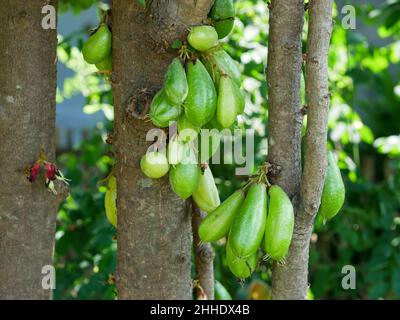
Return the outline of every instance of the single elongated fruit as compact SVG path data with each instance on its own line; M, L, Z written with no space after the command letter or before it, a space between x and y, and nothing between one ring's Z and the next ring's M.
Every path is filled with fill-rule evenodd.
M109 56L100 62L95 64L96 68L101 71L111 71L112 69L112 59L110 54Z
M345 198L345 188L340 171L332 152L328 152L328 166L324 184L319 213L325 221L333 218L339 211L343 205Z
M269 190L269 199L268 214L266 222L265 235L265 251L273 260L282 261L285 257L288 251L292 239L294 223L294 212L292 204L290 200L282 188L277 185L272 185Z
M233 18L229 18L227 19L226 19L214 22L214 27L216 30L218 34L219 39L225 38L225 37L229 35L233 28L235 19Z
M256 183L251 186L243 203L233 221L229 236L231 247L236 256L240 258L249 257L257 251L262 241L265 229L266 216L267 210L267 201L266 186L261 183Z
M218 240L222 238L227 235L232 224L233 220L244 200L245 196L244 191L240 189L236 191L229 197L217 208L212 212L207 215L201 223L199 227L199 235L202 241L207 242L213 242Z
M178 58L175 58L169 66L166 72L164 80L164 86L165 92L168 98L173 104L177 105L181 105L186 98L188 93L188 85L185 70L181 62Z
M187 39L190 45L195 49L199 51L205 51L218 45L218 35L215 29L211 26L202 25L204 26L197 26L192 28L189 33Z
M199 59L194 62L190 62L188 66L188 75L187 73L189 89L187 98L184 104L185 114L188 120L196 127L201 127L212 119L216 111L217 99L217 94L213 82L204 66Z
M217 280L216 279L214 288L215 290L215 300L232 300L232 298L231 296L225 287Z
M214 22L214 26L217 32L220 39L226 37L230 33L232 29L234 24L235 10L233 0L215 0L214 4L210 13L210 17Z
M233 60L227 52L222 49L218 48L219 49L214 49L210 50L203 55L203 59L206 67L212 78L215 84L218 85L219 83L220 75L228 75L240 88L241 82L241 73L239 68L235 61Z
M220 123L223 128L227 128L234 124L237 115L243 112L244 108L244 99L242 94L240 90L233 80L228 76L224 75L220 77L218 98L217 105L217 110L216 114L218 122Z
M248 257L238 257L232 249L228 238L228 242L226 246L226 258L228 266L231 271L234 275L240 279L244 279L250 276L254 271L257 265L258 257L257 251L252 254Z
M109 222L115 227L117 227L117 208L116 203L117 193L116 178L113 176L111 176L108 181L107 188L105 195L105 208L106 216Z
M168 172L169 168L168 161L166 155L160 152L155 151L153 152L148 152L144 155L143 155L141 159L140 164L141 169L146 176L153 179L157 179L162 177Z
M181 108L179 105L175 105L170 102L167 97L164 89L161 89L154 97L151 104L149 114L151 120L155 126L163 128L169 126L170 121L176 120L179 116L181 112Z
M217 20L216 21L234 17L235 15L235 10L233 0L215 0L212 8L210 12L210 16L213 20Z
M178 118L177 122L178 134L179 132L178 138L181 143L184 143L192 141L197 138L199 131L200 133L200 128L195 126L189 121L185 115L186 114L180 114L182 115Z
M192 195L193 199L197 205L200 209L206 212L211 212L215 210L220 204L220 200L218 190L216 186L212 172L208 165L200 175L198 186Z
M111 33L106 25L101 25L99 29L87 40L83 46L82 51L83 56L86 62L91 64L95 64L99 63L105 59L110 55L111 49L111 37L112 39Z
M197 163L194 155L194 151L189 147L185 147L184 154L182 160L178 165L171 167L169 178L171 187L174 192L181 198L185 200L191 196L198 186L200 174L200 169Z
M170 140L168 144L168 161L170 165L175 165L181 162L183 155L184 150L184 146L179 142L178 137L177 135L174 135Z

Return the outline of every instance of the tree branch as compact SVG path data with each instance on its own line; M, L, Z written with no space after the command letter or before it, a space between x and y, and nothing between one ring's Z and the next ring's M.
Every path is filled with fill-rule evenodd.
M194 250L195 256L195 261L196 279L199 282L200 288L197 288L197 296L201 297L204 292L208 300L214 300L214 270L213 266L214 256L214 252L211 243L205 243L201 244L200 239L198 232L199 226L205 215L205 213L200 210L192 200L192 221L193 243Z
M329 102L328 83L328 63L327 59L332 25L332 0L314 0L310 2L309 13L309 26L307 47L306 86L307 104L307 130L305 138L306 146L304 161L304 169L302 177L301 198L297 214L292 242L287 259L286 264L282 266L275 265L273 271L273 299L306 299L308 288L308 270L309 244L315 215L319 208L326 169L326 148L327 122Z

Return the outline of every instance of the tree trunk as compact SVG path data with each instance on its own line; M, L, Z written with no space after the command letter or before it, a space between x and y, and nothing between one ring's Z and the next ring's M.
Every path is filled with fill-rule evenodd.
M2 139L0 146L0 161L2 170L0 180L0 299L51 299L51 290L42 289L42 266L52 265L56 215L59 204L63 197L51 194L45 187L41 176L33 183L28 182L23 168L34 163L42 148L50 162L55 162L55 105L56 83L56 56L57 34L56 30L42 28L41 23L43 16L42 7L47 4L56 5L57 1L40 1L6 0L1 2L0 19L2 25L0 32L0 64L2 68L0 75L0 135Z
M145 154L150 142L146 141L146 134L153 126L138 115L144 115L154 93L161 88L165 71L174 56L174 51L168 48L175 38L184 39L190 26L200 24L206 17L212 4L212 0L149 1L146 10L132 0L121 0L112 2L113 64L113 84L115 115L115 148L118 203L118 246L116 283L120 299L192 299L191 262L191 218L190 205L179 199L170 189L167 177L157 180L148 179L142 173L139 166L141 156Z
M270 144L272 144L269 155L270 162L281 166L281 173L273 181L281 185L292 199L296 214L293 238L286 261L284 265L275 264L273 268L273 299L306 299L308 288L308 270L309 244L312 231L314 218L319 208L326 168L326 131L329 102L327 57L332 24L332 0L311 0L309 8L309 26L307 47L306 72L307 118L306 147L304 159L304 169L300 186L301 164L300 134L302 119L300 111L299 84L301 72L301 32L303 21L303 1L297 1L287 5L282 0L273 1L270 30L269 58L276 72L272 69L268 76L270 83L270 97L281 99L277 101L270 98ZM283 67L290 64L291 68ZM275 48L281 48L281 53Z

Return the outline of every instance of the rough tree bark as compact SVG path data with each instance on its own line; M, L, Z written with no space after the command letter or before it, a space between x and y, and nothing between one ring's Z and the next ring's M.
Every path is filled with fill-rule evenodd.
M118 202L118 245L116 281L119 299L192 299L191 262L191 220L190 205L181 200L171 191L167 178L156 180L147 179L140 170L139 163L140 159L150 144L146 139L146 134L153 126L138 115L144 115L152 96L161 87L165 71L174 56L168 46L177 38L185 39L188 27L202 23L212 5L212 0L149 1L146 10L139 6L136 1L128 0L112 1L113 65L113 83L115 114L115 150Z
M54 162L55 156L55 105L56 83L56 56L57 34L56 30L45 30L40 26L43 16L41 12L44 5L50 4L56 7L57 1L40 1L6 0L1 4L0 19L2 26L0 30L0 63L2 70L0 74L0 135L2 139L0 146L0 161L1 165L0 190L0 299L51 299L51 290L42 289L42 266L52 265L56 212L63 195L55 196L44 187L44 180L39 179L34 183L29 182L24 173L24 167L33 163L37 158L42 148L47 155L48 160Z
M280 46L284 48L289 38L282 36L282 29L276 28L286 26L296 45L292 51L293 55L289 57L281 55L275 50L269 52L269 58L283 68L281 64L292 65L293 69L280 69L284 73L274 80L277 74L272 71L268 78L273 83L270 87L270 96L282 95L280 103L270 99L270 107L273 111L270 115L270 127L273 134L270 138L274 143L277 139L275 135L281 135L280 143L274 144L275 148L281 149L277 154L273 152L269 154L270 161L281 166L281 174L276 177L274 182L282 185L292 199L296 210L296 218L292 243L285 264L281 265L275 264L273 268L273 299L306 299L308 288L308 270L309 244L312 231L314 218L319 208L326 168L326 146L327 122L329 103L328 80L328 64L327 57L332 26L332 0L311 0L309 8L309 27L307 44L306 73L307 119L307 130L305 138L305 145L304 168L300 185L300 134L301 116L299 116L299 86L301 59L300 28L303 20L303 1L285 5L283 1L273 1L270 31L274 35L270 40L270 47ZM284 114L291 121L280 120L276 114L281 108L285 109ZM280 81L284 78L282 91L273 85L276 81ZM296 24L289 23L295 17ZM284 140L292 142L284 144ZM292 128L290 132L288 126ZM282 158L286 156L286 161Z
M213 264L214 260L214 251L212 247L211 243L202 243L198 233L198 229L201 222L206 215L206 214L199 209L192 200L192 221L193 239L193 243L195 258L195 262L196 280L199 282L200 288L198 289L197 296L201 298L203 293L201 289L203 290L208 300L214 300L214 286L215 282L214 277L214 268Z

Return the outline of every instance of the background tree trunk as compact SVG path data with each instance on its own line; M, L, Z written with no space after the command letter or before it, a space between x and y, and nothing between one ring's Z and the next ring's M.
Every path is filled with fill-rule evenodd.
M270 29L269 59L272 65L268 78L270 82L270 148L269 158L271 162L280 166L282 171L273 181L282 186L291 198L295 207L296 217L293 238L285 264L281 265L275 264L273 268L273 299L306 299L308 288L308 269L309 247L314 218L319 208L326 168L326 136L329 101L328 82L328 63L327 59L332 25L332 0L311 0L309 8L309 26L307 46L306 73L307 119L307 130L305 138L306 146L304 158L304 169L300 186L301 162L300 133L302 121L300 110L300 103L299 84L301 72L301 32L303 21L303 1L297 1L290 4L278 0L273 2ZM284 69L283 65L289 65L293 67ZM280 53L276 48L282 48ZM281 85L275 83L282 81ZM280 78L277 74L281 71Z
M0 135L2 139L0 146L0 161L1 165L0 188L0 299L48 299L52 297L51 290L42 289L42 266L52 265L55 230L55 224L57 209L62 197L51 194L44 186L44 180L40 176L34 184L28 181L24 172L24 167L33 163L37 158L42 148L47 155L49 161L54 162L55 156L55 105L56 83L56 55L57 35L56 30L43 30L40 24L44 16L41 12L44 5L50 4L56 7L57 1L40 1L6 0L1 2L0 19L2 26L0 33L0 63L2 70L0 74Z
M159 180L148 179L142 173L139 166L140 158L146 151L151 142L146 141L146 135L152 124L132 115L144 114L154 93L161 88L165 71L174 56L174 52L168 48L176 37L184 39L189 26L200 24L206 17L212 5L212 0L149 1L146 9L139 6L136 1L128 0L112 1L113 63L113 84L115 115L115 148L118 203L118 246L116 283L120 299L192 299L191 262L191 218L190 205L179 199L170 189L167 177Z

